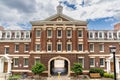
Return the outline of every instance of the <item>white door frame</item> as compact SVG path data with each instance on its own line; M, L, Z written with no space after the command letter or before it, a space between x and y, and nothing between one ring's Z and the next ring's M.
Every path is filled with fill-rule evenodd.
M3 73L4 71L4 62L8 62L7 73L11 73L11 64L12 62L11 57L10 59L7 55L3 55L0 59L0 73Z
M111 67L110 63L113 62L113 56L110 56L110 57L106 59L107 65L107 73L111 73ZM119 67L120 69L119 64L119 58L116 57L115 60L116 58L116 73L120 73L120 70Z

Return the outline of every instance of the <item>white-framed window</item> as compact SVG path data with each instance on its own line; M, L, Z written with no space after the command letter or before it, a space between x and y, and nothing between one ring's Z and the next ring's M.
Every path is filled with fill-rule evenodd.
M29 31L25 31L24 34L24 38L30 38L30 32Z
M99 50L100 52L104 52L104 44L99 44Z
M50 52L52 51L52 43L47 43L47 51Z
M95 67L95 58L90 58L90 67Z
M78 46L78 51L83 51L83 44L79 43Z
M69 29L67 31L67 38L72 38L72 31L73 30Z
M16 31L15 33L15 37L16 39L20 39L21 37L21 32L20 31Z
M117 39L120 39L120 31L118 31L117 34Z
M19 44L15 44L15 52L19 52Z
M49 29L47 31L47 38L52 38L52 31L53 30Z
M89 47L90 52L94 52L94 45L95 44L91 43L90 42Z
M35 60L34 64L39 63L40 63L40 58L35 58Z
M41 49L40 44L36 44L35 46L35 50L38 51L40 51L40 47Z
M104 67L105 65L105 63L104 58L100 58L100 67Z
M60 51L61 53L62 49L62 44L63 43L59 42L57 44L57 51L59 52Z
M113 32L108 32L107 34L107 38L110 39L114 38L113 37Z
M78 38L82 38L83 36L83 31L82 30L78 30Z
M11 38L11 32L10 31L6 31L5 35L6 33L6 37L4 38L9 39Z
M9 54L9 47L5 47L5 54Z
M23 65L24 67L28 67L28 58L24 58L24 64Z
M0 40L2 37L2 31L0 31Z
M84 68L84 58L78 58L78 62L81 63L83 68Z
M14 67L18 67L19 62L19 58L14 58Z
M95 37L95 33L93 32L89 32L89 39L94 39Z
M41 36L41 30L36 30L36 38L40 38Z
M72 44L73 43L69 42L67 44L67 51L70 52L72 51Z
M103 39L104 37L104 33L100 31L99 33L98 31L98 37L99 39Z
M24 44L24 51L27 52L29 51L29 44Z
M62 38L62 31L63 30L59 29L57 31L57 38Z

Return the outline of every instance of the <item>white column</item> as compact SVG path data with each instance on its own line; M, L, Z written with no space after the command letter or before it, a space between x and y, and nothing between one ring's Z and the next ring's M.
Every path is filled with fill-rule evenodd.
M9 59L8 62L8 72L6 73L10 73L11 71L11 59Z
M107 73L110 73L110 60L107 60Z
M0 73L2 73L2 62L0 58Z
M116 59L116 73L119 73L119 61L120 60Z

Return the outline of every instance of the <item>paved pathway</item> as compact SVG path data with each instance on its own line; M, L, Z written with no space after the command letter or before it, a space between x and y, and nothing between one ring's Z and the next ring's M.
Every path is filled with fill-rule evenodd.
M7 80L9 76L9 74L5 73L0 73L0 80Z

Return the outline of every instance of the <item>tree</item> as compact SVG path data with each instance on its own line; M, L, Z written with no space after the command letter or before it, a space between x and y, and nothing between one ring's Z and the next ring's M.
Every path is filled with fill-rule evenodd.
M44 64L40 63L36 63L36 64L32 66L32 71L35 75L39 75L40 78L40 74L44 71L45 71L46 68L45 68Z
M74 64L71 69L76 75L80 75L81 74L83 70L82 71L83 67L82 69L82 64L80 63L74 63Z

